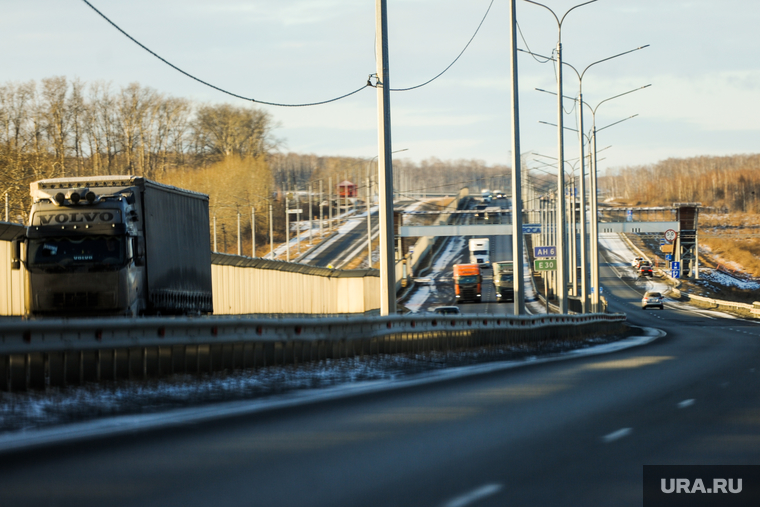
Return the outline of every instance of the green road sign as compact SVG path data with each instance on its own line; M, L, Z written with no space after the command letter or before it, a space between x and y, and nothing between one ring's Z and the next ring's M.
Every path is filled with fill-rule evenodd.
M556 259L543 259L539 260L534 260L534 271L555 271L557 268L557 263Z

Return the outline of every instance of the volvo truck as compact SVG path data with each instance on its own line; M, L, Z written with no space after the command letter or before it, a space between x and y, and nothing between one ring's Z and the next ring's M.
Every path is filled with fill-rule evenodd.
M12 265L17 268L22 261L27 269L26 313L30 315L62 315L67 316L165 314L203 314L212 312L211 256L209 226L209 200L207 195L157 183L138 176L101 176L46 179L31 183L32 206L26 236L14 242Z
M475 302L480 303L482 298L482 280L480 268L477 264L457 264L453 266L453 275L455 290L456 303L465 302Z

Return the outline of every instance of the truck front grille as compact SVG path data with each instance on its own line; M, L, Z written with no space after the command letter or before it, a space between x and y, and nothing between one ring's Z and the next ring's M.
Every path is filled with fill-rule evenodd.
M97 308L99 304L99 293L95 292L57 292L53 294L53 305L55 308L78 309Z

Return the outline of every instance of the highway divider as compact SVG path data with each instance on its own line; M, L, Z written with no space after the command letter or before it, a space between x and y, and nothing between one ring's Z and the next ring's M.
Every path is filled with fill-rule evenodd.
M178 373L203 374L226 370L254 368L377 354L418 353L436 351L446 353L475 348L578 340L591 336L621 333L626 327L626 314L499 316L493 314L444 316L409 314L404 316L372 317L337 317L261 318L232 316L206 317L107 318L31 320L13 319L4 320L0 329L0 390L13 391L95 382L159 377Z

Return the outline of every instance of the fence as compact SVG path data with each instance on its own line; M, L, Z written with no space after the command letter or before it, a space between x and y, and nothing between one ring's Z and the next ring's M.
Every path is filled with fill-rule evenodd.
M128 318L19 320L9 322L0 329L0 390L16 391L90 382L155 377L177 373L209 373L228 369L253 368L373 354L416 353L433 351L450 352L467 348L525 344L556 340L572 340L595 334L609 334L623 331L626 318L624 314L497 316L489 314L466 316L423 316L415 315L380 317L319 317L286 319L230 317L166 318L132 319Z

